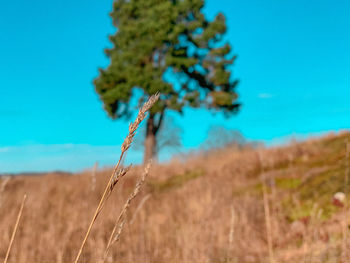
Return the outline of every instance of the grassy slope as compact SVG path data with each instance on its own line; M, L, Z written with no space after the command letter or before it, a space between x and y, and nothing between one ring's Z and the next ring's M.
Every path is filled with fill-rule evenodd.
M335 212L339 210L332 202L333 195L338 192L343 192L348 195L349 191L350 176L349 171L350 159L346 159L347 154L350 155L347 151L347 143L350 142L350 134L345 134L340 136L332 137L321 140L314 141L310 147L312 147L311 152L297 156L286 165L274 168L274 172L278 172L282 175L275 178L276 187L289 194L283 199L287 212L287 216L292 220L309 217L315 204L318 208L323 210L323 219L327 219ZM299 200L298 206L294 205L292 199L295 198Z
M279 148L254 150L250 149L239 150L225 149L187 158L186 162L173 160L170 164L154 166L146 187L132 205L128 224L117 247L112 250L110 262L116 259L123 262L268 262L265 212L262 200L262 183L267 185L274 256L277 262L295 262L300 259L309 262L339 262L350 257L343 248L347 243L348 209L333 205L332 196L339 191L349 194L348 166L346 144L350 139L350 135L345 133ZM98 172L96 188L92 188L91 171L72 176L18 177L10 180L0 195L0 232L5 234L0 236L0 261L4 254L14 220L22 195L26 192L29 196L22 223L13 249L12 262L71 262L87 226L110 171L106 170ZM84 255L83 262L97 262L101 256L116 216L127 196L132 189L141 168L135 168L119 185L97 223ZM136 205L147 199L141 208L136 211Z

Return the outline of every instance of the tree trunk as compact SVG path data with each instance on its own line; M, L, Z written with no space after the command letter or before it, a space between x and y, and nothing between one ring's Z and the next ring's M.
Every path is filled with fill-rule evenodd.
M147 121L146 134L145 143L144 162L145 163L149 161L151 159L156 155L156 135L158 128L155 124L155 116L152 114L150 114L148 119Z

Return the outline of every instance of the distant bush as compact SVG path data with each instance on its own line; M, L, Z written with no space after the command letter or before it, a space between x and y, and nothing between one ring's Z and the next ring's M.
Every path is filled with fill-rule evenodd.
M260 142L251 142L247 140L239 130L234 130L221 126L212 126L209 130L206 140L202 144L202 149L206 150L219 149L227 147L235 147L240 149L244 147L250 147L255 148L264 145Z

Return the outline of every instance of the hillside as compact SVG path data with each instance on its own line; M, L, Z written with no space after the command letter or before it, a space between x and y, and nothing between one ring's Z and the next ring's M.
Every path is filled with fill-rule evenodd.
M210 262L214 263L227 262L350 262L349 218L350 212L347 201L334 200L333 196L339 191L349 195L350 173L350 133L343 133L281 147L265 149L239 149L227 148L189 157L186 161L174 160L168 164L153 165L146 185L131 205L127 221L119 241L112 249L107 262ZM28 199L9 261L19 263L72 262L106 183L110 170L96 172L89 171L73 175L17 176L5 181L0 178L0 261L4 258L23 194L28 193ZM97 221L81 262L99 262L118 214L127 197L133 189L143 167L135 167L120 181Z

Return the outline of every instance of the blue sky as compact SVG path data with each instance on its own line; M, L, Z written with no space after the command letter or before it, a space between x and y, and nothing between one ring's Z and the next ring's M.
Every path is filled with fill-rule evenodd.
M112 6L112 0L77 0L73 1L11 0L0 3L0 172L63 170L75 171L90 167L97 161L104 165L111 165L116 159L128 126L128 121L112 121L106 115L91 82L98 75L97 68L109 65L102 50L110 45L107 36L115 31L108 16ZM173 115L177 123L184 127L183 144L185 149L194 149L203 142L211 125L222 125L229 129L239 129L248 139L264 141L269 144L291 136L301 137L349 128L350 99L350 33L349 1L293 0L278 1L274 0L267 1L253 0L242 1L230 0L206 0L205 13L210 19L221 10L226 16L228 27L227 39L233 46L238 58L233 69L234 75L241 81L238 90L243 107L237 116L227 119L220 114L213 115L203 110L186 109L184 117ZM143 156L140 152L130 151L128 161L139 162Z

